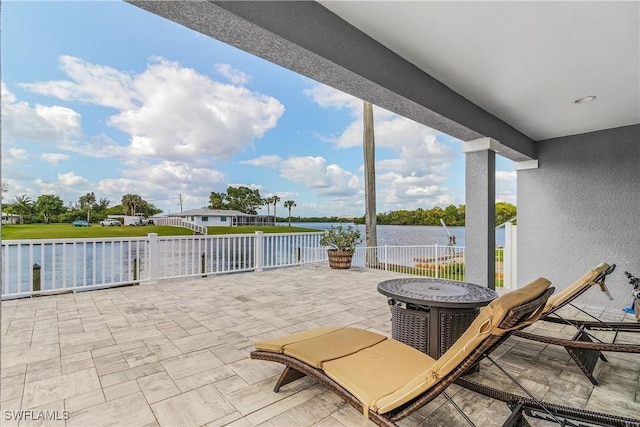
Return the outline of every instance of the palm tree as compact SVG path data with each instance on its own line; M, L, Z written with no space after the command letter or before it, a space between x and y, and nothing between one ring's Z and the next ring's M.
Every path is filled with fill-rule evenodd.
M296 205L295 201L291 200L288 200L284 202L284 207L288 208L288 222L290 228L291 226L291 209L294 207L296 207Z
M34 202L25 194L19 196L15 196L15 201L13 205L13 209L20 217L20 224L23 224L23 215L28 213L32 211Z
M85 208L86 206L87 212L87 221L89 224L90 220L90 212L93 205L95 204L96 200L95 194L92 192L84 195L79 198L79 202L81 209Z
M371 103L365 101L363 108L363 118L364 132L363 137L364 159L365 197L365 224L366 248L377 248L376 199L375 170L375 145L374 132L373 107ZM375 249L367 250L367 265L370 266L377 264L377 253L370 251L375 251Z
M281 200L279 196L275 195L271 197L274 207L274 225L276 225L277 219L276 215L276 211L277 203Z
M267 206L268 211L267 216L267 220L269 220L270 210L270 206L272 202L272 198L271 197L267 197L263 199L264 204Z
M140 205L143 201L139 195L135 194L127 194L122 197L121 203L125 209L125 213L134 216L136 212L136 207Z

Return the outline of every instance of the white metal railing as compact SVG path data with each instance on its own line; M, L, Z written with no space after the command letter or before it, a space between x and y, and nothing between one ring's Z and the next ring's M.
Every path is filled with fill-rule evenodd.
M464 281L464 247L458 246L426 245L419 246L399 246L357 247L352 262L352 266L374 268L401 273L448 279L460 281Z
M148 256L147 238L132 238L74 239L39 240L2 240L2 297L20 297L68 290L89 289L146 281L149 277L141 271L141 265Z
M175 236L159 237L154 232L145 237L128 238L33 240L4 240L0 249L2 265L1 285L2 299L15 298L56 292L77 291L144 282L154 283L163 279L248 271L326 261L326 250L318 251L321 232L269 234L258 232L254 234Z
M186 221L182 218L172 217L168 217L164 218L162 217L160 218L154 218L154 224L159 225L181 227L189 229L203 235L207 235L208 231L206 227L194 224L190 222Z
M326 249L320 245L320 239L323 233L319 232L317 233L300 233L266 234L259 233L263 242L262 247L262 268L272 268L313 263L322 263L327 261Z
M175 236L158 237L154 232L145 237L125 238L39 240L2 241L1 253L2 269L1 281L2 299L66 291L77 291L145 282L155 283L159 280L268 269L305 264L327 262L327 249L319 244L323 232L265 234L258 232L251 234ZM370 248L357 247L352 262L352 266L381 269L401 273L463 281L465 264L464 247L456 246L425 245L421 246L382 246ZM507 285L503 267L506 254L499 247L496 251L496 286Z

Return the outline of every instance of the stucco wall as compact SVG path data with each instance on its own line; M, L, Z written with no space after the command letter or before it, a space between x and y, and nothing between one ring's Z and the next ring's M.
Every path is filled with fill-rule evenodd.
M522 285L540 276L547 277L557 289L565 288L589 269L603 261L617 264L616 271L606 280L615 300L610 302L600 291L591 290L580 297L580 301L600 306L629 307L632 299L623 270L640 276L640 126L636 125L544 141L536 143L539 169L518 171L518 284Z

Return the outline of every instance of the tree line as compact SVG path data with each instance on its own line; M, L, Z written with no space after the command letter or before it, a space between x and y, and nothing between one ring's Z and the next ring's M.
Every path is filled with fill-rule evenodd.
M65 206L64 201L57 195L41 195L35 200L25 194L16 197L13 201L3 205L3 212L10 214L19 215L19 224L32 223L60 223L71 222L84 219L88 222L98 222L111 215L134 215L141 212L146 216L152 216L162 211L136 194L125 194L118 205L109 208L110 201L105 198L97 199L93 191L80 196L77 202L71 202Z
M450 205L444 208L436 207L430 209L400 210L376 214L377 224L382 225L424 225L439 226L441 218L447 226L465 226L465 205L454 206ZM495 206L495 224L499 225L516 217L517 210L516 206L505 202L497 202ZM291 222L345 222L344 218L332 216L324 216L320 217L291 217ZM360 217L354 217L351 221L357 224L364 224L364 216Z
M386 213L377 214L377 224L384 225L422 225L439 226L442 220L448 226L465 226L465 219L466 209L465 205L450 205L444 208L436 207L431 209L401 210L393 211ZM499 225L516 217L517 209L514 205L504 202L497 202L495 205L495 224ZM355 223L364 223L364 217L356 219Z

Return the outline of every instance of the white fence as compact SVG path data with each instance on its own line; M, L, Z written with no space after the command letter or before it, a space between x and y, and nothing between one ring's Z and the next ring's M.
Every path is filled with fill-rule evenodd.
M194 224L190 222L184 220L183 218L171 217L163 218L165 217L157 217L153 218L154 224L159 225L179 227L186 228L196 232L203 235L207 235L208 231L206 227Z
M252 271L313 263L327 263L327 250L319 244L322 233L289 233L267 234L257 232L253 234L172 236L161 237L153 233L146 237L122 238L2 241L1 254L2 269L1 280L2 299L14 298L58 292L86 290L145 282L154 283L163 279L204 276L225 273ZM395 272L464 281L464 247L429 245L425 246L384 246L371 248L357 247L352 262L352 266L382 269ZM502 252L496 250L496 286L502 286Z

